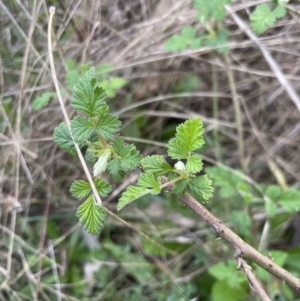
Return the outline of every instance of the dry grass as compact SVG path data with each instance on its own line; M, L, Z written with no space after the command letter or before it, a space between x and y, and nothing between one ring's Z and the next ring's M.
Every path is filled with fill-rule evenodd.
M248 177L256 182L273 183L277 182L283 187L299 186L300 176L299 148L300 144L300 108L298 100L300 75L299 52L299 16L293 12L260 38L249 36L249 25L244 29L232 13L248 24L248 14L259 1L235 1L225 22L231 33L228 58L216 55L215 49L203 48L196 51L187 50L180 54L172 54L164 52L164 44L171 35L180 31L183 27L194 23L195 14L190 1L154 0L104 1L57 1L54 30L58 41L55 50L55 62L62 88L67 70L66 60L72 58L78 63L91 62L94 66L105 62L114 66L114 74L127 79L128 83L111 102L114 109L124 122L124 131L130 136L129 126L139 115L144 117L143 127L140 134L147 140L143 152L163 152L161 145L155 142L164 139L164 130L187 118L197 115L203 118L209 139L205 155L210 162L218 162L234 168L243 168ZM18 1L0 1L0 89L0 184L1 188L0 209L0 277L6 280L0 285L0 300L4 300L7 293L12 293L18 279L26 277L32 291L32 300L51 300L46 296L49 292L57 294L57 300L76 300L67 296L56 287L42 285L41 278L50 271L43 268L41 258L45 256L50 260L52 271L58 285L58 275L65 267L55 259L54 253L61 255L63 251L58 246L59 242L74 232L79 225L60 219L63 236L49 243L46 229L49 215L62 214L75 210L76 205L70 198L68 188L73 180L84 176L79 162L57 149L52 140L53 128L64 120L58 103L54 98L48 107L35 113L32 108L32 101L44 92L54 90L48 60L46 37L48 14L46 1ZM203 84L195 91L175 95L174 88L187 73L197 75ZM39 228L33 229L36 245L33 249L28 227L32 228L30 219L39 216ZM165 217L162 207L158 207L156 216L154 210L149 210L145 213L149 221ZM159 233L166 239L179 239L184 232L173 227L167 234ZM23 253L32 254L38 265L38 272L33 274L29 268L33 265ZM162 268L167 273L175 264L166 261ZM64 99L68 112L72 114L69 94ZM239 132L236 118L237 106L241 111ZM184 229L186 220L181 216L178 223ZM141 221L146 219L140 211L135 211ZM117 188L114 197L125 187L127 183ZM299 9L299 3L290 4L295 10ZM215 100L219 102L217 110L212 107ZM16 300L22 300L22 295L16 293ZM228 81L229 71L232 75L232 83ZM218 139L216 146L214 138L216 133ZM237 102L234 107L234 90ZM184 277L173 281L181 282ZM83 238L89 243L90 238Z

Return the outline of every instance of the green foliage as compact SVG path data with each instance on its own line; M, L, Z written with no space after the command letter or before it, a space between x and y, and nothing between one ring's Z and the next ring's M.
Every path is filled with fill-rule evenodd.
M38 111L47 106L51 98L56 97L56 93L52 92L45 92L40 96L36 98L32 104L32 108L36 111Z
M124 206L149 193L153 195L158 194L161 188L159 177L165 175L174 183L173 192L180 196L188 190L200 201L206 201L212 197L213 190L211 180L205 175L196 177L196 174L202 170L202 162L201 157L193 152L202 147L204 143L203 136L203 128L202 121L198 118L193 118L180 125L176 129L176 136L170 140L168 144L168 153L171 158L180 160L185 158L186 164L179 160L172 168L162 156L156 155L146 157L141 160L141 164L144 171L137 184L139 186L129 186L120 199L117 208L120 211Z
M227 43L228 45L228 40L230 33L224 29L220 29L219 23L225 19L226 15L225 5L230 3L232 0L214 0L210 1L202 0L194 0L194 7L198 12L195 19L204 25L205 30L199 33L197 32L195 28L190 26L182 29L181 34L174 35L166 42L165 47L165 51L174 52L181 52L185 50L190 47L192 49L197 49L201 46L212 47L216 48L217 52L224 53L228 51Z
M286 14L286 9L282 6L278 6L273 10L270 9L269 5L265 4L261 4L256 6L255 10L253 12L250 16L251 24L251 26L253 30L256 34L260 34L264 33L267 29L275 25L275 22L280 18L284 17Z
M104 221L107 214L106 209L101 206L97 205L95 201L93 196L90 196L84 203L79 206L77 210L76 215L79 219L79 220L85 228L89 233L95 235L99 234L100 231L104 224Z
M74 155L76 154L74 142L78 143L80 148L87 146L87 150L86 155L92 163L96 162L93 167L94 178L94 183L99 195L105 197L111 190L111 186L100 177L108 170L110 178L116 180L120 180L124 177L126 173L133 171L140 163L140 156L135 146L126 144L124 140L116 135L122 125L118 117L110 115L109 108L105 101L105 94L103 89L99 87L99 82L95 75L95 68L90 68L74 87L71 104L77 113L82 113L74 117L71 121L71 134L66 124L62 123L54 129L54 142L61 148ZM87 200L79 207L76 215L87 231L92 234L98 234L103 226L104 219L106 215L106 210L99 205L95 203L94 197L90 195L92 190L90 184L83 180L78 180L73 183L70 190L73 196L80 199L87 197ZM76 78L75 72L72 76ZM70 82L74 81L71 77Z
M213 0L209 1L203 0L194 0L194 8L198 10L197 19L202 23L204 23L212 19L214 20L221 21L225 19L226 15L225 5L230 3L232 1L230 0Z
M109 79L101 82L101 86L106 92L107 96L112 98L116 96L117 90L121 89L122 87L126 85L127 81L122 78L116 77L112 77Z

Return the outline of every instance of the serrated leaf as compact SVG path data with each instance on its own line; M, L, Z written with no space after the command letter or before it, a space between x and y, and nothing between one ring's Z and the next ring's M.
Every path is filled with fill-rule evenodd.
M279 198L278 202L287 212L294 213L300 210L300 191L299 191L295 189L290 189L288 190L283 192Z
M186 191L188 182L184 180L181 180L176 182L175 183L173 187L173 192L178 195L183 195Z
M159 179L155 177L152 173L144 173L140 175L138 182L138 186L146 188L152 189L151 194L159 194L161 191L161 183Z
M91 191L91 188L89 183L83 180L78 180L73 182L70 188L70 191L73 197L80 199L88 196Z
M71 135L67 126L63 121L62 123L57 126L54 130L53 139L56 144L62 149L65 150L71 154L74 155L76 154L76 151L74 143Z
M121 122L116 116L112 116L109 112L109 107L107 106L102 106L99 110L97 114L98 119L96 123L95 129L99 135L103 137L106 140L113 138L116 133L120 130Z
M272 218L276 216L277 212L277 207L275 203L271 200L267 202L265 202L265 209L266 213L268 216L268 217Z
M71 125L72 133L76 142L84 144L91 136L95 130L94 125L92 120L80 117L81 116L77 116L71 121Z
M186 171L189 173L197 173L201 171L203 167L203 165L201 157L198 155L197 154L190 156L187 160L186 167Z
M151 192L151 189L149 189L142 187L133 186L129 186L125 192L124 191L119 201L117 206L117 210L119 211L125 206L139 198Z
M141 164L145 172L149 172L155 174L155 176L160 176L164 175L173 171L173 169L166 161L161 155L151 155L153 156L148 156L144 158L141 160Z
M201 200L205 200L206 201L212 197L213 195L213 191L212 182L208 177L207 175L203 175L192 179L189 183L188 186L194 194L197 199L201 201Z
M91 117L99 115L100 110L105 104L104 100L105 98L105 92L102 88L98 87L97 79L95 76L95 70L96 69L92 68L85 73L85 74L74 87L74 91L73 91L71 104L77 112L81 112Z
M68 71L65 78L68 90L72 91L74 86L76 85L80 77L80 74L78 69L72 69Z
M202 121L198 118L194 118L188 120L182 124L178 125L176 129L176 133L175 137L170 140L168 144L168 152L169 156L173 159L187 159L190 155L191 152L196 150L200 148L204 143L203 136L202 138L203 132L203 128Z
M35 99L32 104L32 106L33 110L38 111L47 106L51 98L56 97L56 93L54 92L45 92L40 96Z
M102 179L100 178L96 178L94 181L95 186L100 196L105 197L111 192L112 188L112 186L108 183Z
M286 12L285 8L281 6L277 6L272 12L267 4L261 4L256 6L255 10L253 12L250 16L251 24L251 26L253 30L256 34L260 34L264 33L267 29L273 26L277 20L278 19L285 16Z
M127 81L122 78L117 77L113 77L108 80L102 81L100 85L106 92L107 96L113 98L111 97L115 97L117 90L123 87L127 82Z
M98 235L100 232L104 224L105 218L107 214L107 211L102 207L96 204L93 196L90 196L84 203L79 206L77 210L76 215L81 223L87 231L88 232L93 235Z
M119 137L114 140L112 147L117 155L118 155L120 163L120 168L127 172L127 173L132 171L136 168L137 168L140 163L141 158L138 151L137 151L135 146L132 144L126 144L124 140Z
M116 181L120 181L124 178L125 174L126 174L124 170L122 170L120 164L120 160L117 158L115 158L109 162L107 166L108 172L109 172L109 176L112 180Z

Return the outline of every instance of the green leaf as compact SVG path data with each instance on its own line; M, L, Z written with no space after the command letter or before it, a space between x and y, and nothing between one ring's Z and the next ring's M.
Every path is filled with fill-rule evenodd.
M107 140L113 138L115 134L119 131L121 125L121 121L115 116L112 116L109 112L109 107L107 106L102 106L99 110L97 114L98 119L96 123L95 129L100 136L102 136L103 139Z
M79 81L74 87L74 91L72 97L71 105L73 106L76 111L81 112L91 117L99 115L100 110L105 104L104 100L105 98L105 93L103 89L98 86L97 79L95 76L95 69L91 68Z
M56 144L62 149L65 150L71 154L74 155L76 154L76 151L73 140L70 133L68 128L67 126L64 122L60 124L54 129L53 139Z
M270 252L274 262L278 265L282 267L285 263L288 258L289 254L286 252L277 250L274 250L270 251Z
M167 52L180 52L184 51L187 47L187 43L186 42L182 37L181 35L174 35L169 39L168 39L165 45L164 50Z
M178 195L182 195L186 192L187 186L188 185L187 181L183 180L182 180L175 182L175 183L173 187L173 192Z
M129 186L125 192L124 191L119 201L117 206L117 210L120 211L123 207L141 197L151 192L151 189L149 189L142 187L133 186Z
M272 12L267 4L261 4L256 6L255 10L253 12L250 16L251 24L251 26L253 30L256 34L260 34L264 33L267 29L273 26L277 20L278 19L285 16L286 14L286 9L282 6L277 6Z
M117 158L115 158L108 163L107 167L109 174L110 178L115 181L120 181L124 178L125 174L126 174L124 170L123 171L120 164L120 160Z
M94 125L92 120L90 119L83 118L79 116L76 116L71 122L71 127L73 136L76 142L79 143L85 144L89 139L95 130Z
M202 121L198 118L194 118L188 120L184 123L177 126L175 138L171 139L168 144L168 152L169 156L173 159L187 159L190 155L191 152L196 150L200 148L204 143L203 136L202 138L203 132L203 128Z
M213 195L213 191L212 182L208 177L207 175L202 175L202 176L194 178L189 182L188 186L191 190L195 196L199 201L205 200L206 201L212 197Z
M295 189L290 189L288 190L283 192L279 198L278 202L286 211L290 213L294 213L300 210L300 191L299 191Z
M152 189L151 194L159 194L161 191L161 183L159 179L155 178L153 174L151 173L145 173L141 174L139 179L138 182L138 186L145 188L148 188Z
M102 207L96 204L93 196L90 196L85 202L78 207L76 215L81 223L87 231L88 232L93 235L98 235L100 232L104 224L105 218L107 214L107 211Z
M197 173L201 171L203 167L203 165L201 157L198 155L197 154L190 156L187 160L186 167L186 171L189 173Z
M198 20L203 23L207 23L208 20L213 19L211 20L221 21L225 19L226 15L225 5L230 3L232 1L230 0L209 0L211 1L203 0L194 0L194 7L200 12L197 16Z
M45 92L40 96L35 99L32 104L32 106L33 110L38 111L47 106L51 98L56 97L56 93L54 92Z
M127 82L127 81L121 78L117 77L113 77L108 80L101 82L100 86L104 89L108 97L115 97L116 95L117 90L123 87Z
M272 185L268 186L266 190L266 194L270 199L274 201L275 200L280 196L281 192L282 192L280 187L277 185Z
M224 29L220 29L215 35L210 35L206 36L206 39L204 39L204 43L203 43L205 46L212 47L216 48L217 52L222 53L224 53L228 52L229 48L228 47L228 39L230 35L230 32Z
M247 290L246 290L241 287L233 287L229 286L227 282L224 280L220 280L215 282L214 283L211 292L211 300L214 301L224 301L224 295L226 298L226 300L234 301L238 301L243 300L246 295L247 297Z
M146 157L141 160L141 164L145 172L149 172L154 174L156 176L160 176L164 175L173 171L173 169L166 161L161 155L151 155L153 156L148 156Z
M66 75L66 78L65 78L68 90L72 91L74 86L76 85L80 77L80 74L78 69L71 69L73 70L69 70Z
M96 178L94 181L95 186L100 196L105 197L111 192L112 188L112 186L108 183L102 179L100 178Z
M222 198L229 198L237 194L237 186L239 183L243 183L244 181L241 177L236 174L221 167L207 167L209 168L205 168L205 171L212 180L214 184L215 187L219 187L219 193Z
M70 191L73 197L80 199L88 196L91 191L91 188L89 183L83 180L78 180L73 182L70 188Z
M271 218L275 217L277 213L277 205L271 200L267 202L265 202L265 210L268 216Z
M113 151L118 155L118 159L120 162L120 168L124 170L127 173L132 171L136 168L137 168L140 163L141 158L138 151L137 151L135 146L132 144L126 144L123 138L117 137L114 141L111 147L115 150Z

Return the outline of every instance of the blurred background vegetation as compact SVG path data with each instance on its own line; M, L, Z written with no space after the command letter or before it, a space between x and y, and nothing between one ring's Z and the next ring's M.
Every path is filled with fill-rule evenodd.
M92 300L243 301L258 300L241 271L237 270L232 249L171 194L145 197L124 209L119 216L157 242L149 241L110 217L99 237L88 235L79 224L75 214L79 202L70 196L69 188L74 179L85 178L78 159L60 150L52 141L53 130L63 119L50 74L47 45L48 7L53 4L56 8L54 23L55 41L54 58L64 98L70 117L73 113L70 103L72 88L82 74L92 65L107 92L111 109L123 122L122 133L129 142L135 142L142 155L164 154L168 140L174 136L176 126L189 117L200 116L204 122L206 144L202 151L205 167L215 187L214 197L207 205L210 210L250 244L300 278L300 159L300 115L296 104L300 78L299 49L299 1L282 1L286 6L284 14L276 1L240 1L216 0L207 2L200 0L109 0L64 1L60 0L0 1L0 263L0 300ZM298 295L277 279L253 265L253 269L274 301L300 300ZM104 205L114 212L118 197L127 186L135 183L138 172L114 185L113 193L104 200ZM251 15L260 3L277 12L261 24ZM263 48L278 65L282 73L273 70L263 54ZM281 75L295 94L293 101L280 80ZM246 24L246 32L238 23L234 15ZM246 33L252 29L259 36L254 39ZM258 11L269 14L265 6ZM224 4L230 4L230 9L226 11Z

